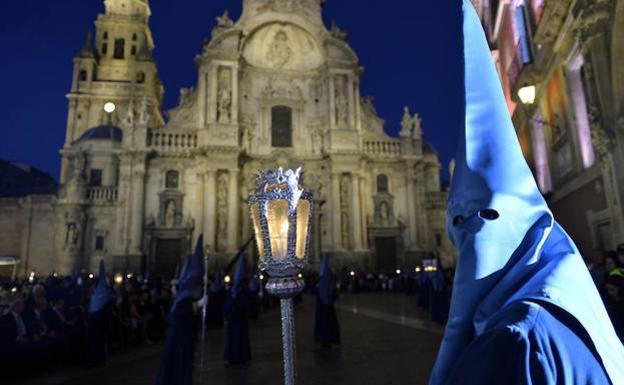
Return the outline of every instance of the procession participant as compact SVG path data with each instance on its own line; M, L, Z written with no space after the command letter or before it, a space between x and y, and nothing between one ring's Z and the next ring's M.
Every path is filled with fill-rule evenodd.
M340 329L334 305L338 295L335 287L335 283L332 278L329 266L329 254L324 254L320 269L319 278L318 282L315 288L316 299L314 336L315 342L320 343L322 347L329 348L334 344L339 346L341 342L340 333Z
M582 257L571 239L554 219L536 184L523 156L509 114L480 20L470 0L463 0L464 73L465 79L465 124L461 134L447 210L447 227L450 238L459 251L449 319L430 381L430 385L453 384L563 384L624 384L624 351Z
M234 281L225 302L226 330L224 356L225 361L230 364L245 364L251 359L251 355L248 324L247 303L248 294L244 282L244 269L245 261L244 254L241 252L234 277Z

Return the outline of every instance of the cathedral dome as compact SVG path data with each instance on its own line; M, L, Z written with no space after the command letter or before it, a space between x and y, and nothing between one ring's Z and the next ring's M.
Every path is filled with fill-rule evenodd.
M114 126L110 124L105 124L107 125L102 125L91 128L84 132L76 141L77 142L87 140L110 140L116 142L121 142L123 137L123 133L121 128Z

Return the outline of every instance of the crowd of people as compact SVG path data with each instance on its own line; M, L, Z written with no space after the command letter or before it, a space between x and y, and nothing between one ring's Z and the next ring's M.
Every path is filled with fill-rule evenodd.
M605 304L607 311L620 340L624 341L624 244L618 246L616 250L599 252L592 258L587 258L587 265L593 279Z

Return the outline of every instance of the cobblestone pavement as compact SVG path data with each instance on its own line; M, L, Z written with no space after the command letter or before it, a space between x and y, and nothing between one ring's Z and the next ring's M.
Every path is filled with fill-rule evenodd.
M414 297L385 294L361 294L357 295L343 295L338 302L338 312L343 340L342 347L327 351L316 347L313 341L314 297L306 296L302 304L296 308L296 324L298 385L315 384L426 384L442 334L442 328L427 321L428 315L416 308ZM222 358L223 344L223 331L209 331L207 336L206 367L203 377L203 384L253 385L280 384L282 380L282 360L279 309L264 311L259 320L250 322L250 331L252 346L252 361L249 365L240 367L225 366ZM141 385L154 383L162 345L154 345L128 352L112 358L104 368L79 372L67 370L32 381L28 384L98 385L102 384Z

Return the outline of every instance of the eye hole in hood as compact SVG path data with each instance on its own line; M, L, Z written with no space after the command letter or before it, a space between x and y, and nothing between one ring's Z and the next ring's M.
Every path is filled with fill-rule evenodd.
M499 215L498 211L497 211L493 209L483 209L485 210L480 210L478 213L479 217L486 220L494 220L498 219L500 215Z

